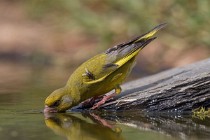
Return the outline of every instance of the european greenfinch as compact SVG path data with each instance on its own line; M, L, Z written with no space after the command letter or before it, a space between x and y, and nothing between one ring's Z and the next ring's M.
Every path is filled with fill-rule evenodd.
M148 44L157 37L153 37L156 32L164 27L165 27L165 23L157 26L148 32L129 41L115 46L111 48L100 54L93 57L82 64L76 69L70 77L65 86L52 92L45 100L45 107L44 112L64 112L72 107L77 105L82 102L92 97L94 98L105 94L114 89L115 93L108 96L104 96L102 100L95 104L92 108L93 109L100 107L104 102L115 95L120 94L121 90L120 86L129 74L135 62L136 57L141 50Z

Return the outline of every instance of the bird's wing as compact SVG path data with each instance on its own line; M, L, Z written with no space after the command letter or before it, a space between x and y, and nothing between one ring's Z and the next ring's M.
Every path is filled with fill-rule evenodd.
M87 65L85 68L85 72L82 74L83 78L83 82L87 84L92 84L97 83L104 80L107 76L119 68L119 65L118 65L114 63L108 63L106 59L106 54L101 54L100 57L99 57L97 62L93 61L94 62L90 61L91 65L88 67Z
M109 75L122 66L127 62L138 54L140 50L141 50L148 44L156 38L157 37L153 37L153 36L156 32L164 27L165 27L166 24L165 23L157 26L150 31L134 39L129 41L115 46L109 49L103 54L105 57L105 63L103 63L102 69L96 74L95 74L87 69L84 75L90 79L86 82L84 83L91 84L97 83L101 81L102 81Z

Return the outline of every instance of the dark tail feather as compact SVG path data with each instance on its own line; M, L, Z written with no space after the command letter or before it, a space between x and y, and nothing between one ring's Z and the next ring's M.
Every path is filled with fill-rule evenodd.
M136 44L137 47L141 46L145 47L148 43L145 45L142 45L142 43L144 44L144 42L148 42L145 40L147 40L150 42L153 40L156 38L153 39L152 37L156 32L163 28L168 24L165 23L163 23L159 25L153 28L153 29L146 33L131 40L127 42L122 43L113 47L108 49L106 52L106 54L107 54L113 51L119 50L123 49L121 48L127 49L123 47L128 47L132 45L132 44ZM151 41L149 41L151 39L152 39Z

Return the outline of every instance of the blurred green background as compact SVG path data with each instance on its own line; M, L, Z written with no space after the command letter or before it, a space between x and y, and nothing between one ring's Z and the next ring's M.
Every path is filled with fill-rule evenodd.
M104 51L108 48L128 40L145 32L157 25L164 22L168 23L168 27L158 33L158 39L153 42L144 49L138 57L137 64L132 73L131 77L142 76L155 73L169 68L181 66L210 57L210 33L209 29L210 21L210 1L206 0L152 0L141 1L137 0L77 0L73 1L69 0L0 0L0 61L2 68L5 64L18 65L29 65L36 69L45 67L58 68L58 73L62 75L61 71L68 71L65 77L70 74L73 69L86 60L94 55ZM8 67L1 70L8 72Z

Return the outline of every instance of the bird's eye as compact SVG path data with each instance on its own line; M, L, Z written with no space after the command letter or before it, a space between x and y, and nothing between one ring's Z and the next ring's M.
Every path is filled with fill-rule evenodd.
M60 100L58 100L54 102L51 106L51 107L55 107L59 106L60 102Z

